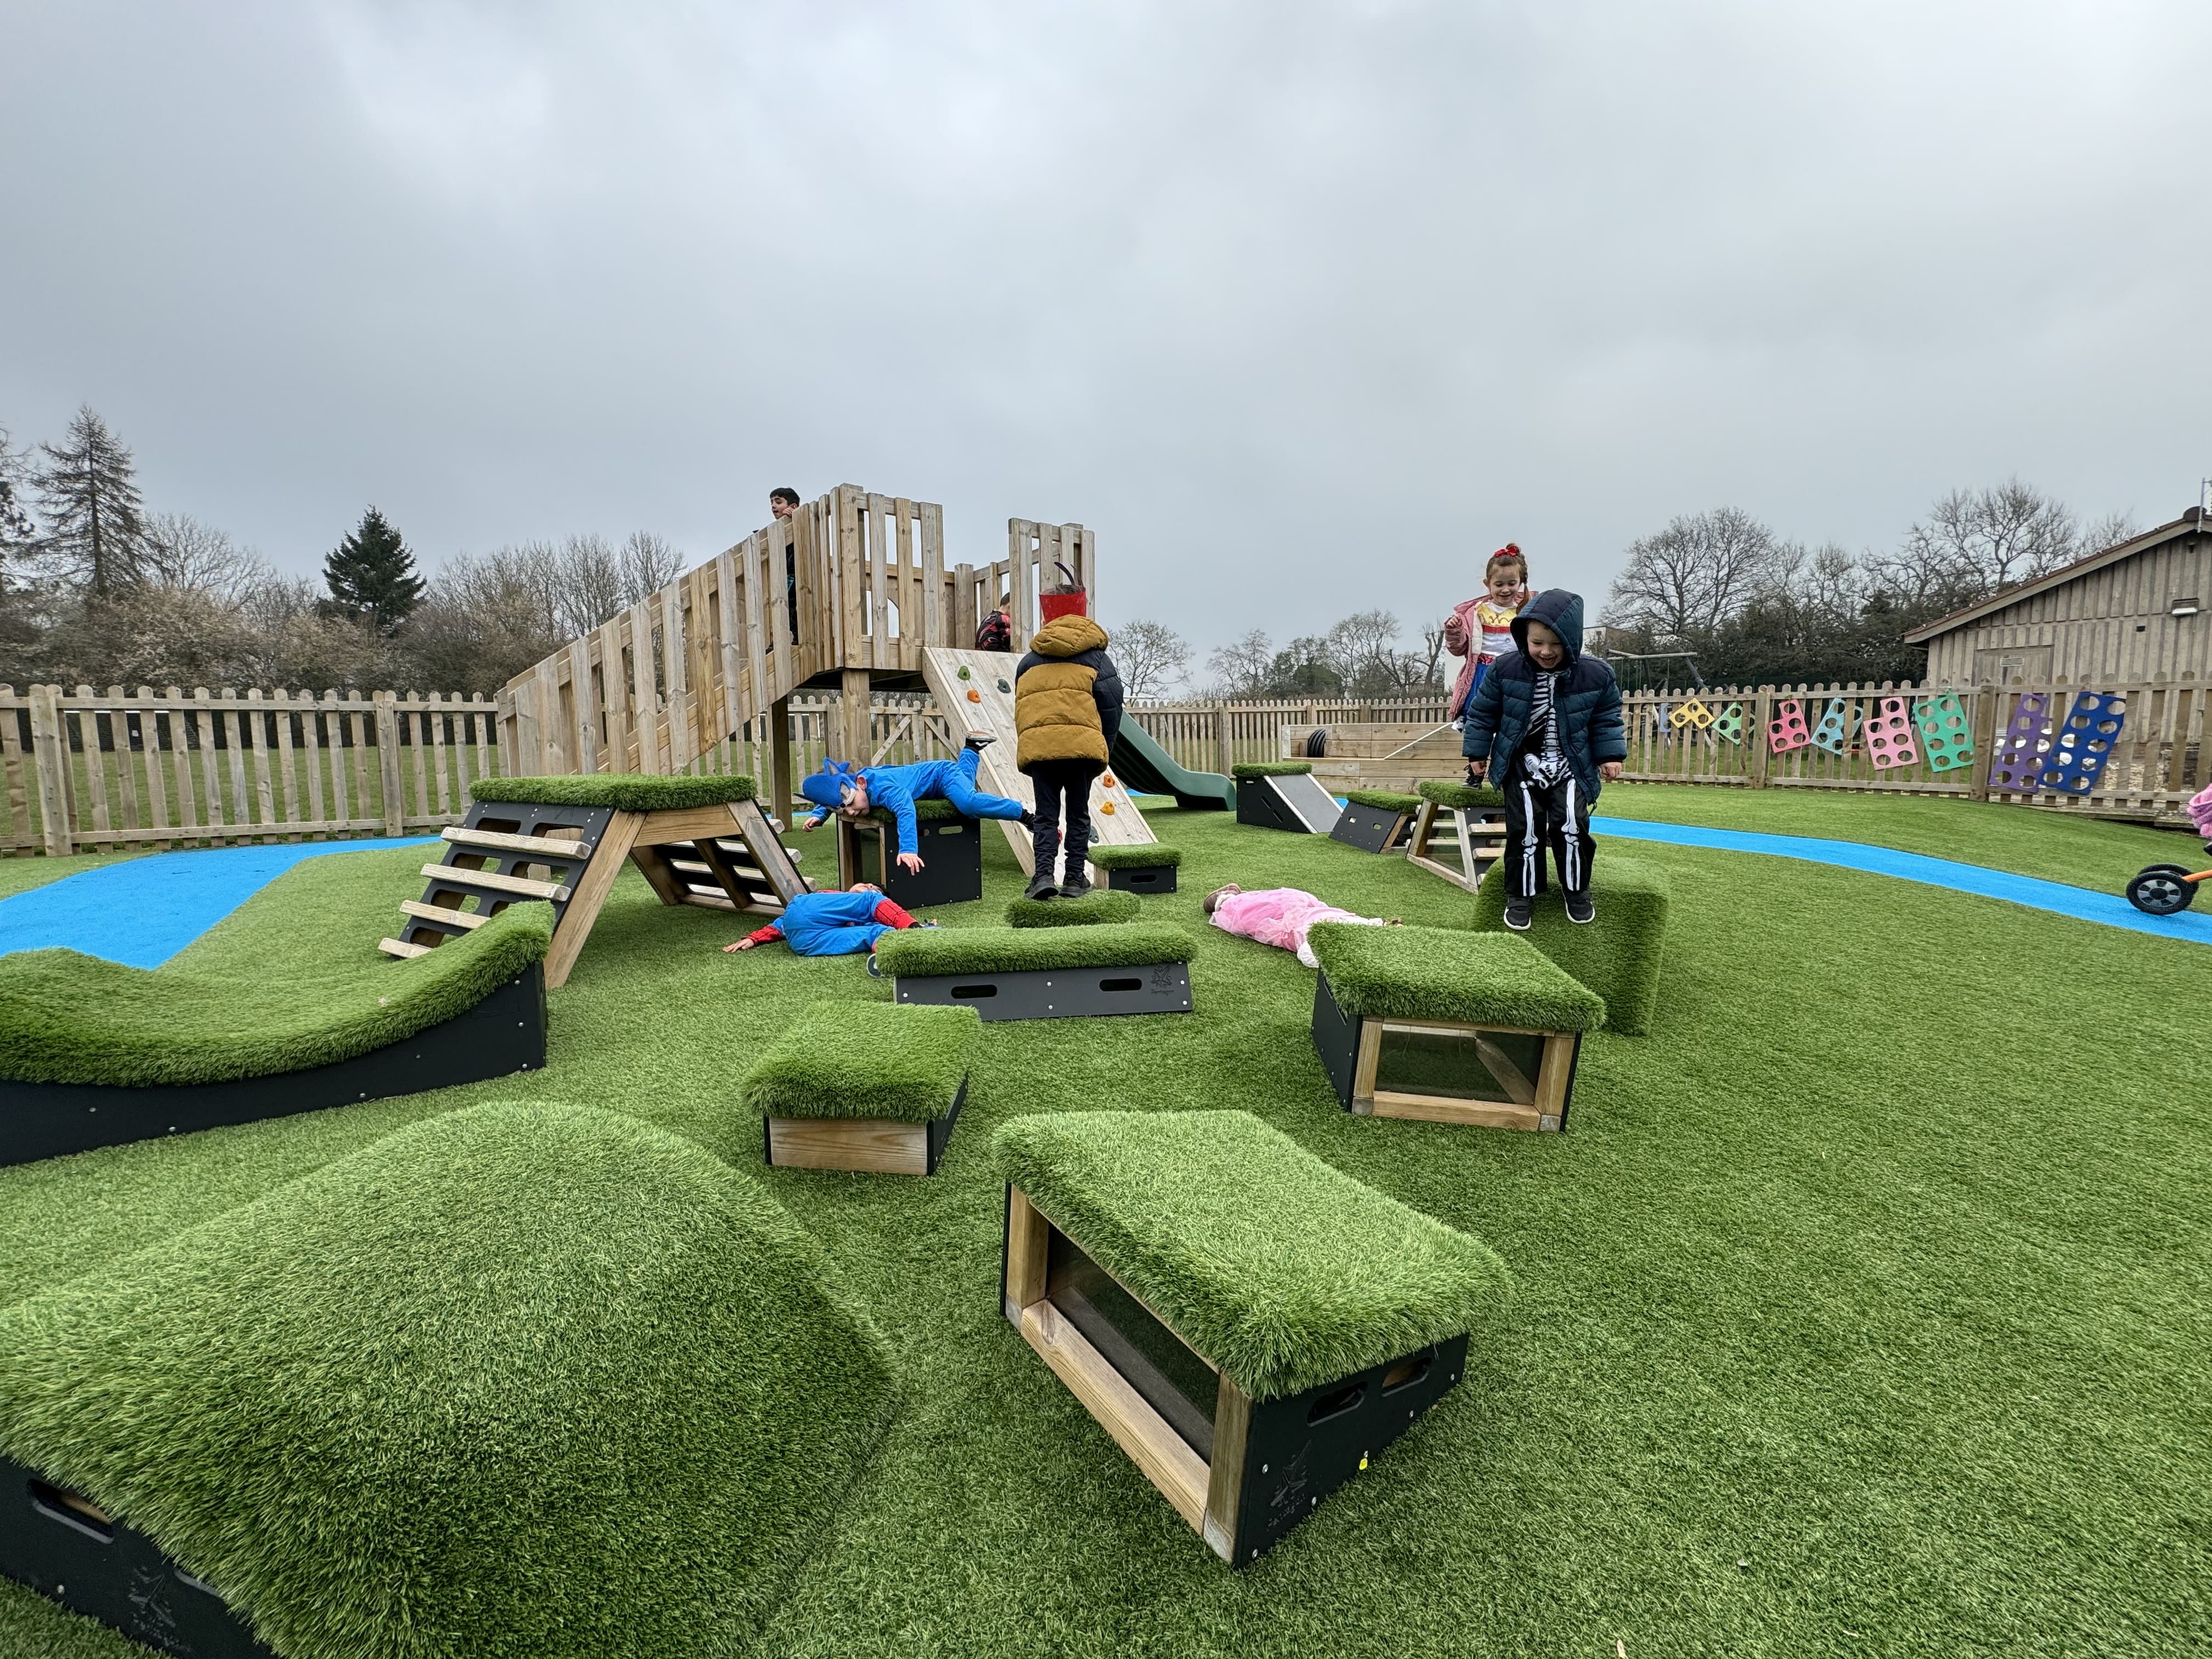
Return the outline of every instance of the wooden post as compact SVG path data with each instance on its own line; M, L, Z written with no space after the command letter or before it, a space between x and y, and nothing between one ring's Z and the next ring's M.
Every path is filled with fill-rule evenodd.
M374 713L382 792L383 834L396 838L404 833L404 798L399 753L399 727L394 692L380 691L374 694Z
M2003 697L2000 686L1987 684L1969 689L1965 694L1971 701L1970 724L1974 757L1967 770L1966 795L1971 799L1985 801L1990 798L1989 773L1996 755L1996 734Z
M1763 789L1768 787L1768 767L1770 757L1770 726L1776 698L1771 684L1760 685L1753 703L1753 718L1748 723L1743 741L1752 746L1747 757L1747 774L1751 788Z
M1226 702L1217 702L1214 710L1214 742L1218 772L1224 775L1230 775L1232 765L1230 711Z
M771 793L770 814L781 823L789 817L797 781L793 776L790 739L791 729L790 700L787 696L773 702L767 715Z
M65 771L68 763L58 707L58 687L34 684L28 688L28 702L46 854L57 857L70 855L74 850L69 817Z
M866 669L848 667L842 671L841 719L842 753L836 757L856 768L866 768L872 748L870 704L870 676Z

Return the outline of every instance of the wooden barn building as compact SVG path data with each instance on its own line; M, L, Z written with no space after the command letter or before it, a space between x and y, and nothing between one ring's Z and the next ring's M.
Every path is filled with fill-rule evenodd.
M2180 517L2036 579L2007 586L1979 603L1929 623L1903 636L1907 643L1926 645L1929 655L1923 683L1963 686L2011 683L2137 685L2158 678L2212 678L2212 531L2199 507Z

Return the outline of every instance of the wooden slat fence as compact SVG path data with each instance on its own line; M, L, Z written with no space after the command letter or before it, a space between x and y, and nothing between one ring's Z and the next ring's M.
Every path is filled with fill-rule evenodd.
M1157 702L1129 705L1127 713L1180 764L1194 769L1225 774L1233 764L1280 759L1284 729L1297 725L1317 728L1339 724L1404 723L1427 726L1444 722L1446 704L1442 698L1383 702L1299 701Z
M161 848L397 836L460 822L472 780L497 774L496 703L482 696L219 690L121 689L0 686L0 768L7 781L0 853L64 855L80 848L128 845Z

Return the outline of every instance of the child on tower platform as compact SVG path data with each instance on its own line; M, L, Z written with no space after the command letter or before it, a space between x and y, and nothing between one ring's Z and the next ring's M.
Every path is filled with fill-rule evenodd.
M800 793L819 810L801 826L805 832L816 830L834 813L859 821L878 806L891 811L896 820L898 847L896 862L910 872L921 871L915 803L923 799L945 798L960 814L973 818L1013 819L1031 825L1034 817L1018 801L978 790L975 781L981 750L995 739L987 734L970 732L957 760L926 762L896 767L872 767L858 770L833 760L825 760L823 770L803 780Z

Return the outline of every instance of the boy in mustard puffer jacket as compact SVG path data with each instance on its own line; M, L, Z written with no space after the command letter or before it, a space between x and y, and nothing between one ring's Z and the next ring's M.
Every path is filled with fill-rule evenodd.
M1091 830L1088 799L1092 781L1107 768L1122 715L1122 693L1119 673L1106 652L1109 636L1094 622L1079 613L1058 617L1039 629L1016 671L1017 767L1032 781L1035 793L1034 873L1025 896L1032 899L1082 896L1091 890L1085 867ZM1055 879L1064 851L1066 877ZM1064 805L1066 824L1064 840L1060 825Z

